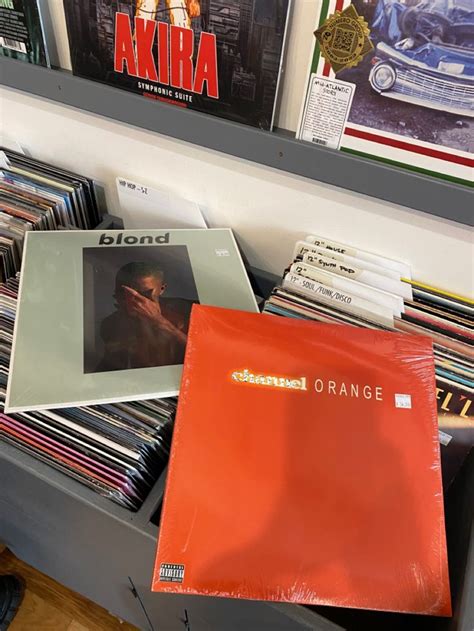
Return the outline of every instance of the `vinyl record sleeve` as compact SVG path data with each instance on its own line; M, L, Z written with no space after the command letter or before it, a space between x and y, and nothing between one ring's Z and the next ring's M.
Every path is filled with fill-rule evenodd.
M433 355L431 342L421 337L347 327L309 323L196 305L193 312L165 496L152 589L161 592L319 604L446 616L451 614L440 462Z
M47 0L5 0L0 7L0 55L47 67L58 64L58 57L49 8Z
M341 15L338 29L323 31L335 16L354 8L373 47L367 54L335 72L314 32L307 35L313 43L307 83L297 134L297 138L439 178L472 187L474 163L471 129L474 112L473 101L474 90L473 33L474 6L471 0L426 0L422 2L410 2L403 0L324 0L315 27L327 38L332 31L337 42L338 54L345 52L357 41L351 28L345 29ZM343 97L346 92L351 94L351 99Z
M448 377L442 376L438 367L437 370L437 393L440 429L449 437L449 443L442 447L443 478L445 489L452 483L468 454L474 447L474 422L473 389L456 383Z
M6 405L7 412L66 407L173 396L179 391L190 312L193 304L202 303L257 312L256 302L232 232L228 229L208 230L126 231L91 232L87 231L29 232L26 243Z
M92 3L81 0L64 0L64 5L74 74L106 83L152 99L203 112L265 129L272 129L281 71L291 0L121 0L98 0Z

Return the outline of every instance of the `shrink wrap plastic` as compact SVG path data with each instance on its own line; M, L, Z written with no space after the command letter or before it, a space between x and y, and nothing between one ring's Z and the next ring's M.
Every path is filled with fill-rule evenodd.
M437 420L434 366L431 342L424 337L308 322L195 305L193 311L167 483L153 584L153 591L350 607L447 616L451 614Z

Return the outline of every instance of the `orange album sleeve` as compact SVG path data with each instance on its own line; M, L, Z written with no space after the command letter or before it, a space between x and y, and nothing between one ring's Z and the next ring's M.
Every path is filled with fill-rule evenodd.
M340 606L447 616L451 613L438 435L433 354L430 341L422 337L197 306L193 310L161 524L153 586L153 591Z

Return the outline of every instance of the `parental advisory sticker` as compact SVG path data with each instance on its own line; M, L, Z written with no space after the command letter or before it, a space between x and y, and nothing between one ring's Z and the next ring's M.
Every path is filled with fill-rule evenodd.
M182 583L184 579L185 565L161 563L160 568L160 582Z
M342 139L346 123L351 107L356 85L351 83L323 77L313 74L311 78L298 135L299 139L335 149L339 149Z
M412 404L411 395L409 394L395 394L395 407L398 408L412 409Z

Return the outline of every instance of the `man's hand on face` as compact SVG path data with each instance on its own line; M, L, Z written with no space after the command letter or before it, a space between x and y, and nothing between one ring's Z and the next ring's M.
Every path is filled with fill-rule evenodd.
M122 287L124 291L127 308L129 315L145 320L159 328L160 330L169 332L182 342L186 343L186 335L176 327L162 315L159 303L153 300L143 296L135 290L125 285Z
M186 334L181 331L171 322L165 318L161 311L159 303L142 295L130 287L122 285L125 294L125 298L129 315L136 318L141 318L152 324L162 331L167 331L173 335L179 342L186 344Z
M166 323L170 324L162 315L159 303L151 299L144 296L135 290L125 285L122 288L124 292L127 308L127 312L132 316L145 319L156 323L161 327Z

